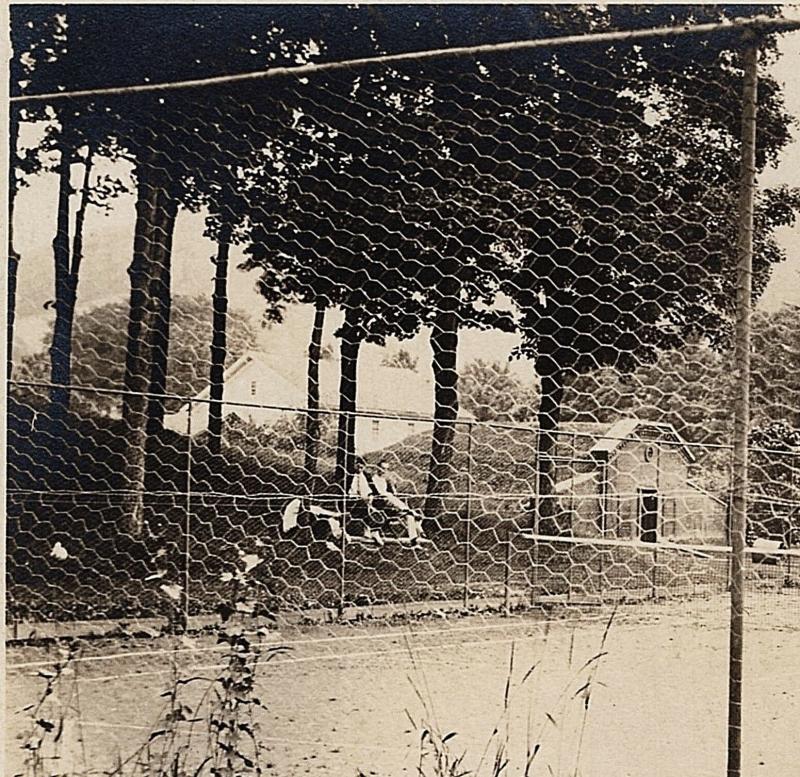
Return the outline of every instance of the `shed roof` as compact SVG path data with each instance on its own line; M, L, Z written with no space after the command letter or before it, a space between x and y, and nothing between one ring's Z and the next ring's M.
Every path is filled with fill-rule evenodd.
M676 446L690 463L696 460L692 450L671 424L664 422L657 422L634 418L623 418L613 424L595 443L589 450L590 456L601 459L607 459L616 454L623 444L632 440L650 440L664 442L666 437L672 438Z

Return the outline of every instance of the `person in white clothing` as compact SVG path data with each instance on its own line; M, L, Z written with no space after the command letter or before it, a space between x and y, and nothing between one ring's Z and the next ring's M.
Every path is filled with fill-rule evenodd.
M396 489L394 482L396 478L391 469L391 463L386 459L381 459L377 465L377 473L372 476L372 483L376 492L372 498L372 509L381 511L391 518L395 517L404 521L408 538L413 544L422 536L421 517L405 502L397 496Z
M354 535L361 534L365 537L373 540L380 545L384 544L380 523L383 516L373 509L373 500L378 493L371 473L367 470L366 461L361 457L356 457L354 463L354 472L347 493L349 505L348 518L348 534Z

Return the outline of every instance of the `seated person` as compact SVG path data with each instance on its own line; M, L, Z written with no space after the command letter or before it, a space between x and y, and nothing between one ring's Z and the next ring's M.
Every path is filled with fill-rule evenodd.
M342 535L340 512L306 502L300 498L294 498L286 506L282 514L282 529L284 534L288 533L300 526L311 528L312 535L316 539L326 539L329 535L336 539L340 539Z
M379 545L383 545L383 537L379 529L384 517L377 511L372 509L372 500L378 493L371 474L367 469L365 460L361 457L356 457L354 463L354 473L347 492L349 512L348 517L347 533L351 535L360 534L369 539L375 540Z
M423 535L420 516L406 503L397 496L394 482L396 478L387 459L381 459L377 465L377 473L371 476L373 489L372 508L382 512L389 518L400 518L404 522L408 538L414 543Z
M363 458L357 457L354 464L355 471L348 490L348 495L350 503L348 533L353 535L360 534L375 541L380 545L384 545L383 529L388 520L400 521L404 526L407 537L412 545L416 545L422 534L419 516L413 509L396 495L393 479L388 460L381 460L378 464L378 471L374 474L370 472Z

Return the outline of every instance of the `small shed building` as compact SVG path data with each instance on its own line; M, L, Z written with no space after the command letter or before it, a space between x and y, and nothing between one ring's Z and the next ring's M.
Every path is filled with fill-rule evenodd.
M670 424L627 418L618 421L599 434L575 432L572 439L582 440L574 446L570 460L559 467L560 472L571 471L571 475L558 481L555 486L560 506L559 527L578 537L599 537L649 542L670 541L701 544L726 544L728 535L726 502L717 496L709 493L693 482L691 474L697 460L691 448Z

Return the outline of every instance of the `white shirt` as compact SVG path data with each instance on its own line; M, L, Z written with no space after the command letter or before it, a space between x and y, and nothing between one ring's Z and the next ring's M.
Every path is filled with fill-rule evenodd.
M355 474L349 490L349 496L358 497L366 501L371 497L372 493L366 475L362 472L360 472Z
M380 474L377 474L372 477L375 488L379 494L383 495L387 495L391 493L389 485L387 478Z

